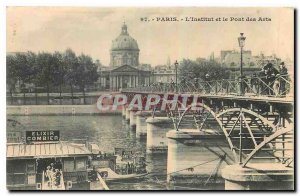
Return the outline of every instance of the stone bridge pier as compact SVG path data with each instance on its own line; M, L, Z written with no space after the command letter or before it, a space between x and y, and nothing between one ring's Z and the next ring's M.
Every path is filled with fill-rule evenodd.
M167 148L168 148L166 135L167 131L174 128L173 122L171 118L167 117L150 117L146 119L147 127L147 153L163 153L167 152Z
M208 187L213 185L213 190L217 189L224 190L224 180L221 176L221 169L230 164L234 164L234 157L226 141L225 136L217 134L208 134L197 129L182 129L178 131L172 129L167 133L168 145L167 170L167 181L170 186L183 186L188 184L196 187L197 188L209 189Z
M152 116L152 112L150 111L137 111L135 115L136 115L136 138L145 138L147 135L147 124L146 122L147 118Z
M122 116L125 120L126 114L126 105L123 105L122 108Z
M129 115L129 122L130 128L134 130L136 127L136 112L138 112L134 110L130 110Z
M129 124L130 120L130 111L126 106L125 111L125 118L126 122L128 122Z
M226 166L222 171L222 175L225 180L225 190L294 190L294 185L293 181L294 177L294 169L291 167L287 167L283 164L279 163L249 163L246 167L242 167L238 164Z

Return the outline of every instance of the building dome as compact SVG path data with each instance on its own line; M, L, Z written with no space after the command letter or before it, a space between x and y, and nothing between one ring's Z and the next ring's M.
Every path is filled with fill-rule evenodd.
M127 25L124 23L122 27L122 29L121 33L116 39L112 41L112 45L111 50L135 50L139 51L138 45L136 40L129 35L127 29Z

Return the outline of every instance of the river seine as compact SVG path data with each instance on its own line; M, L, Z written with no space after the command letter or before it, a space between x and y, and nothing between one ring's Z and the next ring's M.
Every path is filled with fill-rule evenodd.
M204 187L200 188L199 185L195 187L188 185L185 187L167 187L166 181L167 171L167 154L146 155L146 139L137 139L135 135L135 131L130 129L129 125L122 119L121 115L108 115L106 116L8 116L7 118L16 120L24 126L26 131L35 130L60 130L60 134L61 140L67 141L86 138L89 141L97 143L103 152L113 152L115 148L121 148L130 149L134 151L139 151L145 154L147 163L147 171L151 173L142 179L129 180L114 182L107 182L108 185L111 190L153 190L178 189L184 189L188 190L199 189L215 189L212 187Z

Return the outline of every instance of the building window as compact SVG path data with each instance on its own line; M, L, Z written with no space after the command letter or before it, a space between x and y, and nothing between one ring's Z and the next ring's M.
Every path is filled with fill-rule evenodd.
M13 166L14 170L14 173L25 173L26 167L25 169L25 164L19 164L19 162L15 161L14 162L14 168Z
M86 169L85 160L83 159L77 159L76 162L76 169L77 171L84 170Z
M25 184L26 178L26 176L22 174L14 174L13 176L13 180L12 180L14 185L21 184Z
M27 166L27 173L35 173L35 164L31 163L28 163Z
M70 160L64 160L64 166L63 171L67 172L71 172L74 171L74 160L72 159L68 159Z

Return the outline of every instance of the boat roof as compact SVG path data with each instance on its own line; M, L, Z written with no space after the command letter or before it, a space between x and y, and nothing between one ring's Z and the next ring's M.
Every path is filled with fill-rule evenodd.
M31 144L15 143L8 143L7 145L6 154L7 158L44 158L65 157L69 157L89 155L92 153L84 146L86 145L79 145L74 143L70 143L61 141L60 142L36 143Z

